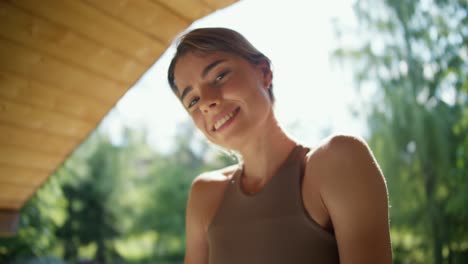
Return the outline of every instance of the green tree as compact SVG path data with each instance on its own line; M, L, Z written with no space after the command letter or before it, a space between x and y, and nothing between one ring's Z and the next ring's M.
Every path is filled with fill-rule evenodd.
M372 101L366 102L368 112L369 142L386 176L390 195L392 236L395 263L466 263L468 248L468 209L462 205L468 202L467 188L468 138L467 112L468 34L467 1L450 1L382 0L378 1L358 0L355 5L355 11L360 26L356 33L363 41L362 46L354 49L341 48L334 53L337 57L351 62L359 89L373 89Z
M123 241L123 246L130 240L135 241L149 233L156 234L157 238L150 254L143 258L125 260L134 263L182 263L185 249L185 208L191 182L201 172L231 164L235 161L212 150L204 140L197 138L192 122L180 124L172 152L164 155L157 152L148 145L145 132L133 129L125 129L119 142L112 142L107 134L99 128L84 141L38 191L22 210L20 231L17 236L0 240L0 263L22 263L32 258L38 261L52 261L52 258L38 258L62 253L64 259L69 263L74 263L85 258L92 258L98 263L118 263L128 252L118 243Z
M202 172L219 168L233 162L233 160L227 159L225 155L219 152L214 154L214 159L209 159L208 154L215 149L209 147L208 143L203 139L197 138L195 129L191 120L179 125L179 129L174 141L175 145L173 151L164 157L161 157L150 166L149 176L142 184L147 187L148 198L143 206L145 210L139 217L138 225L139 232L147 232L150 230L156 230L158 237L154 250L154 254L151 261L159 263L182 263L185 251L185 218L186 204L191 184L194 178Z
M94 258L98 263L109 263L116 260L117 253L114 246L113 240L123 233L118 219L122 210L116 198L122 181L120 170L122 166L119 157L120 153L118 148L111 143L107 136L98 131L87 140L67 162L69 162L61 169L64 177L62 191L67 200L67 217L64 223L57 231L57 236L62 239L64 248L64 259L73 262L79 258L79 247L93 243L97 246Z
M57 211L57 205L52 202L54 200L62 200L60 192L57 192L57 181L49 181L41 187L37 194L28 201L21 210L19 227L17 233L10 237L0 237L0 263L15 263L19 261L25 261L34 257L51 255L54 247L59 243L53 235L57 224L51 216L51 212Z

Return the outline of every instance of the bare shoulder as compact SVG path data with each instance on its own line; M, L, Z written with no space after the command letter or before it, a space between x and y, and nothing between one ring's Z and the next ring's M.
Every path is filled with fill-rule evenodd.
M346 154L350 151L355 151L358 149L365 150L363 149L368 149L368 145L365 140L360 137L354 136L352 135L339 134L333 135L326 138L321 141L313 151L308 154L311 155L313 154L318 155L331 155L335 156L341 154Z
M343 194L352 186L348 181L360 185L358 181L369 181L360 176L356 176L354 172L360 170L352 167L359 167L368 166L372 161L371 154L365 141L361 138L353 136L352 135L334 135L324 139L307 153L305 158L304 195L305 204L310 214L324 227L332 229L331 216L333 209L331 205L330 200L336 201L335 194ZM368 156L365 158L357 158L357 156Z
M229 181L233 175L238 165L233 165L221 169L202 173L195 178L192 183L190 194L191 198L199 199L208 198L214 198L213 195L215 195L219 192L224 192L224 188Z
M221 200L224 194L226 187L237 168L237 165L233 165L221 169L202 173L194 179L191 186L187 208L188 213L194 214L199 221L205 231L206 231L211 220L218 207Z
M185 263L207 263L208 259L208 248L207 231L212 218L217 209L225 191L227 184L235 171L237 166L231 166L218 170L202 173L193 180L190 190L186 212L186 246Z
M391 263L391 247L389 234L388 211L388 197L385 179L383 174L367 143L361 138L345 135L336 135L326 139L307 155L306 170L312 171L310 176L315 177L315 181L324 205L333 225L339 248L340 259L346 260L342 263Z
M306 157L306 163L308 167L321 168L327 168L330 170L341 170L346 166L360 166L368 164L370 162L375 164L375 160L371 151L364 139L355 136L338 134L328 137L318 144L318 146L309 152Z
M370 189L375 189L386 192L386 185L384 177L378 164L365 140L358 137L346 135L334 135L323 140L314 150L309 152L306 159L307 169L313 173L313 177L318 177L321 190L331 192L335 191L343 193L343 191L355 186L366 187Z
M194 188L198 189L199 188L216 188L217 185L222 185L222 184L227 182L231 178L233 174L236 170L238 166L236 165L232 165L227 167L220 169L212 171L204 172L199 175L193 180L192 185L192 189Z

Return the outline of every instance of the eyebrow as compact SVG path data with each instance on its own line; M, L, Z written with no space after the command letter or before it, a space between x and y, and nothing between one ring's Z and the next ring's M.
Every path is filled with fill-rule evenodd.
M201 77L203 78L207 77L206 76L209 72L211 70L221 63L227 60L223 59L220 59L213 62L206 66L202 72ZM192 86L188 86L184 88L181 95L180 100L183 101L186 96L193 88Z
M193 89L192 86L188 86L185 88L184 89L181 95L180 100L183 101L187 94Z
M211 70L219 64L227 60L223 59L220 59L218 60L217 60L207 66L206 66L201 75L202 79L203 77L204 79L209 72Z

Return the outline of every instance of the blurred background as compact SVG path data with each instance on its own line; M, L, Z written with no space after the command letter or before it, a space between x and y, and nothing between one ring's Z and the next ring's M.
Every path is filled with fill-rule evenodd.
M330 134L345 133L363 137L367 140L386 177L389 191L391 236L395 263L468 263L468 149L468 8L467 0L388 0L276 1L243 0L193 23L188 29L211 26L229 27L240 32L272 60L276 98L275 112L283 128L298 141L313 147ZM191 182L200 172L236 163L233 159L203 139L166 83L166 71L174 49L172 45L163 55L114 107L96 129L68 158L41 187L22 209L19 229L16 235L0 238L0 263L182 263L185 249L185 232L184 221L186 201Z

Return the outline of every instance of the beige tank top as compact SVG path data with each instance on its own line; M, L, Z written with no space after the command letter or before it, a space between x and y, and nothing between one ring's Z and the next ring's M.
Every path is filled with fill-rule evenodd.
M263 188L260 192L253 195L246 194L240 187L241 168L236 171L227 187L222 201L208 229L209 259L209 264L281 264L300 264L304 263L331 264L339 263L337 244L334 236L320 227L308 214L302 202L301 186L305 153L309 150L298 144L291 152L276 173Z

